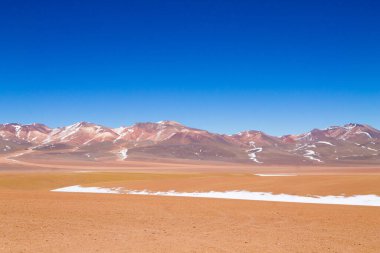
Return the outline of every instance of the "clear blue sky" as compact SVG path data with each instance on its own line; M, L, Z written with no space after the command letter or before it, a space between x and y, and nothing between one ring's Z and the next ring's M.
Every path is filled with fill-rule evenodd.
M203 0L147 1L141 0L107 1L89 0L43 1L2 0L0 11L0 122L18 122L22 123L41 122L53 127L65 125L78 121L90 121L113 127L142 121L175 120L191 126L222 133L231 133L248 129L258 129L276 135L307 131L312 128L354 122L367 123L380 129L380 1L333 1L215 1Z

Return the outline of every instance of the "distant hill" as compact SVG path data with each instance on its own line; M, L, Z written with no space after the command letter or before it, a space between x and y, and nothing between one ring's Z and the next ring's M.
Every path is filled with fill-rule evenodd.
M82 160L94 161L131 159L140 160L178 159L250 163L258 165L380 165L380 131L368 125L351 123L343 126L335 126L324 129L315 129L307 133L282 136L278 137L269 135L263 132L254 130L246 131L231 135L218 134L185 126L177 122L171 121L162 121L155 123L138 123L132 126L116 128L114 129L87 122L81 122L65 127L52 129L42 124L36 124L24 125L15 123L5 124L0 124L0 154L9 154L23 150L28 149L25 155L19 155L20 158L47 159Z

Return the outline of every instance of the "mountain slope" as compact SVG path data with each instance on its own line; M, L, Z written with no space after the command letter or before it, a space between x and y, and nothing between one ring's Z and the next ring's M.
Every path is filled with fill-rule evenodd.
M188 127L173 121L161 121L156 123L148 122L113 129L103 126L86 122L81 122L65 127L52 129L42 124L36 124L25 125L14 123L0 125L0 153L10 154L25 149L33 150L21 158L25 159L102 160L147 159L151 160L168 159L206 160L215 161L251 163L257 165L285 164L294 165L337 165L360 164L380 164L380 131L370 126L361 124L349 124L342 126L335 126L324 129L315 129L306 133L281 136L281 137L272 136L260 131L250 130L231 135L218 134L199 129Z

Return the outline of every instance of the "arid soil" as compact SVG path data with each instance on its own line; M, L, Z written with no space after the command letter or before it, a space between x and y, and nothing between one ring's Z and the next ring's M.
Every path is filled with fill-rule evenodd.
M305 195L330 195L380 194L380 168L357 168L279 167L257 168L234 164L175 164L131 162L126 164L43 164L16 162L2 159L0 166L0 252L146 252L375 252L380 252L380 207L306 204L216 199L76 193L49 192L53 189L79 184L85 186L122 187L132 189L190 191L229 190L244 190ZM260 177L253 174L264 173L297 173L295 177Z

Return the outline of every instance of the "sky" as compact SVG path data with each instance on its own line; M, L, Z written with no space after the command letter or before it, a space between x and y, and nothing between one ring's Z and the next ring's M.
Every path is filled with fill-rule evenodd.
M251 1L177 0L173 1L117 0L104 1L94 0L39 1L1 0L0 12L0 122L34 123L40 122L52 127L68 125L80 121L88 121L111 127L125 126L140 122L170 120L215 132L228 134L250 129L260 130L275 135L306 132L311 129L351 123L365 123L380 129L380 14L380 1L323 0L319 1Z

